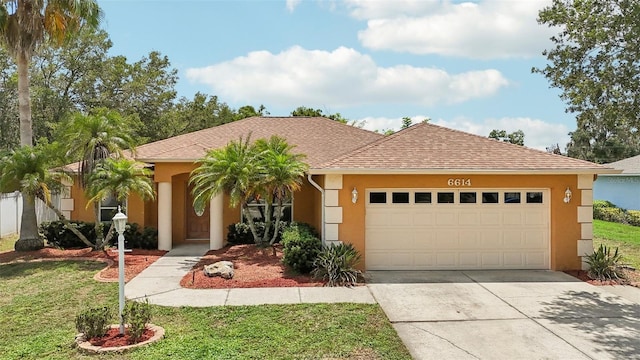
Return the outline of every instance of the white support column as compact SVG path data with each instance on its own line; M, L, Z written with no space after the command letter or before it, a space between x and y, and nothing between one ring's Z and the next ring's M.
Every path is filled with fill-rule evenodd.
M210 250L216 250L221 249L224 245L224 232L223 219L224 201L223 203L224 195L221 193L216 196L210 201Z
M167 250L167 251L172 249L172 182L160 182L158 185L158 250Z
M578 221L581 227L581 236L577 243L578 256L582 257L582 270L588 270L588 265L585 260L587 256L593 253L593 233L592 229L593 217L593 174L587 174L585 175L578 175L578 183L577 190L580 191L581 201L577 208Z

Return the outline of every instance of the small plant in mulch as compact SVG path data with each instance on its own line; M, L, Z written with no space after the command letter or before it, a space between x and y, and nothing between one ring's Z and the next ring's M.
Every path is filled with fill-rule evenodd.
M124 322L127 323L124 334L120 334L119 325L110 325L113 313L106 307L101 307L87 308L77 315L75 321L77 330L81 334L76 338L79 343L87 342L94 346L102 348L116 348L141 343L150 339L155 335L155 331L148 327L152 317L152 310L147 298L144 302L138 302L132 301L127 303L123 313Z
M313 276L327 282L326 283L327 286L355 286L362 275L361 271L354 268L359 262L361 257L357 250L350 244L341 243L337 245L332 245L326 246L322 249L313 263L314 267L312 271Z
M622 264L622 255L617 247L613 251L611 247L605 246L601 244L598 249L586 258L586 262L589 266L588 275L591 279L603 281L612 280L624 280L625 276Z

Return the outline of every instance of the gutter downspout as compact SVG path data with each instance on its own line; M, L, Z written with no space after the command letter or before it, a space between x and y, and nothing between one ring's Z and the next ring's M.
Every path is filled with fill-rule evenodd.
M317 183L312 180L312 175L308 174L307 178L310 184L316 188L317 190L321 192L321 227L322 225L321 234L321 242L323 247L326 246L325 233L325 190L320 187Z

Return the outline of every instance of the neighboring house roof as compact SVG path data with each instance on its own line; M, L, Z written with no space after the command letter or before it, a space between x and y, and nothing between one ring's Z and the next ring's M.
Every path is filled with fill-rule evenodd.
M628 158L614 162L606 164L605 165L613 168L618 170L622 170L622 173L619 175L640 175L640 155Z
M426 123L420 123L369 144L338 158L311 169L311 173L317 174L326 173L414 173L418 172L429 173L475 172L480 173L516 173L520 172L557 173L597 173L618 172L608 167L581 160L532 149Z
M307 155L305 161L312 167L331 160L383 137L383 135L337 122L323 117L253 117L242 120L150 143L137 147L136 152L136 159L145 162L193 162L203 157L208 150L225 147L231 140L245 139L251 133L251 140L266 138L277 135L286 139L290 145L295 145L294 152Z

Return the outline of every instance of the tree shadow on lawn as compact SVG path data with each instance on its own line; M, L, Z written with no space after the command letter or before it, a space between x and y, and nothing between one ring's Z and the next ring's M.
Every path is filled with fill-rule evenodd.
M633 359L640 359L640 305L632 303L614 295L603 292L573 291L566 291L564 295L550 302L544 302L545 308L541 310L540 316L546 319L553 324L559 325L563 328L567 327L576 331L577 342L589 341L595 345L593 351L595 353L606 353L616 358ZM565 333L562 337L571 336ZM584 348L578 344L577 348Z

